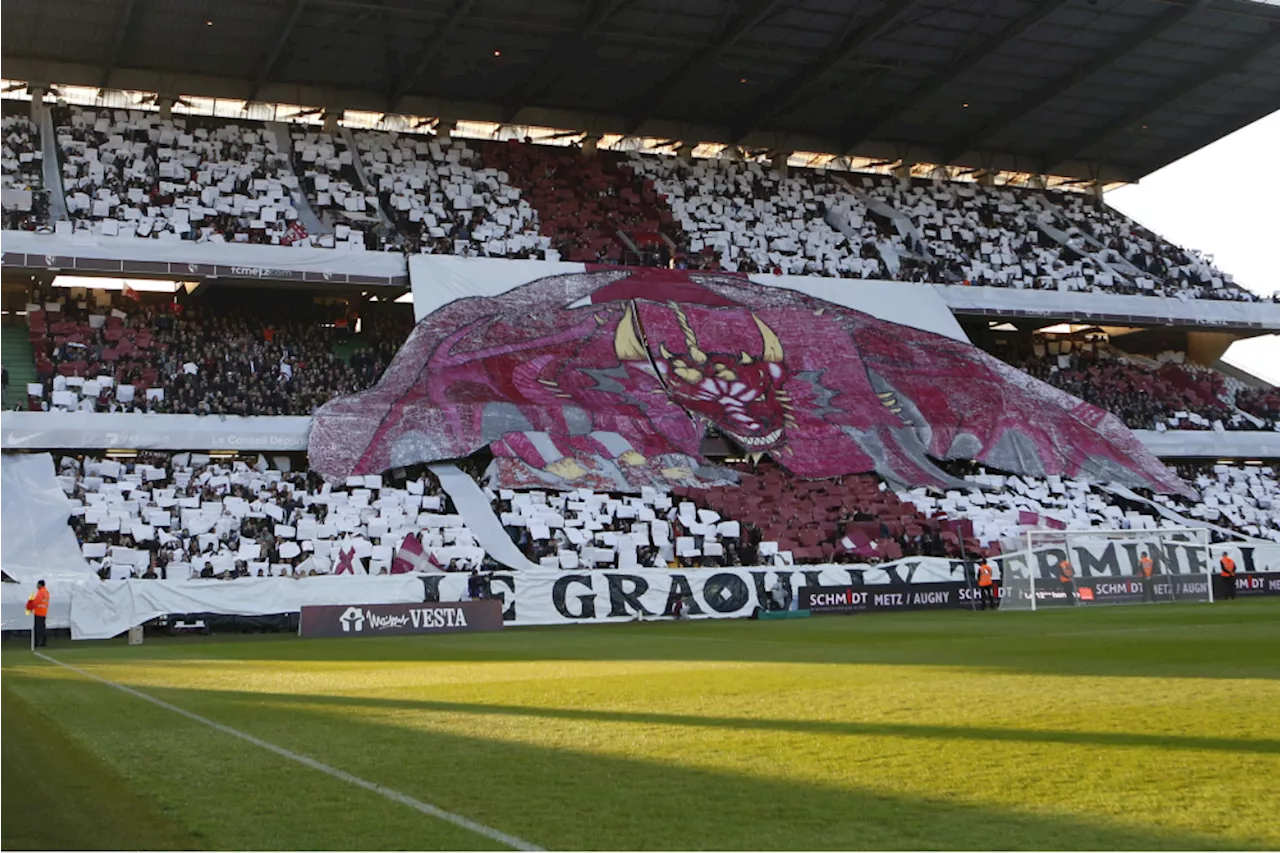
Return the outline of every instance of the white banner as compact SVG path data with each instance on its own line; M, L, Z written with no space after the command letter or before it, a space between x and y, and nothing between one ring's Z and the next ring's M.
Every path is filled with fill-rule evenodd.
M751 567L696 569L648 569L571 572L555 571L496 573L487 579L489 595L502 601L506 622L518 626L634 620L638 616L670 616L676 600L682 600L684 614L690 618L745 618L764 605L778 580L791 601L801 586L874 586L965 581L962 563L933 558L919 558L879 567L826 565L820 566ZM440 600L449 600L452 578L446 578L440 584Z
M311 421L310 416L216 416L75 412L7 412L0 427L0 445L5 449L90 449L121 448L147 450L306 450Z
M164 242L152 239L38 233L6 230L1 234L4 253L20 253L70 259L89 259L217 266L234 268L234 274L240 277L268 280L302 272L324 275L351 275L375 278L404 278L406 271L404 255L394 252L351 252L322 248L231 243Z
M298 612L303 605L409 603L422 601L424 588L421 579L413 574L369 577L333 576L298 578L246 578L224 581L210 579L169 581L155 580L91 581L76 586L71 596L70 625L73 639L108 639L152 619L169 614L212 613L227 615L255 616Z
M1258 459L1271 459L1280 457L1280 431L1248 430L1237 430L1222 432L1207 430L1171 430L1164 432L1149 430L1133 430L1134 434L1153 455L1163 458L1173 457L1218 459L1229 458Z
M790 601L802 586L853 587L899 595L905 587L952 582L970 593L974 578L961 561L936 558L911 558L880 566L851 565L570 571L538 569L482 575L488 596L501 601L506 622L514 626L627 621L649 616L670 616L679 599L688 618L744 618L765 605L778 581ZM466 600L468 573L438 573L371 577L331 576L295 580L283 578L172 581L138 580L84 583L74 589L71 625L76 639L108 638L162 614L211 613L248 616L295 612L304 604L368 604ZM1075 539L1070 557L1080 579L1136 576L1142 550L1157 550L1152 543L1096 539ZM1036 571L1039 578L1052 579L1064 554L1060 548L1048 547L992 559L995 579ZM1161 574L1202 575L1207 570L1203 545L1164 542L1158 553ZM1213 561L1223 549L1231 553L1241 573L1280 573L1280 546L1214 546Z
M1178 325L1235 327L1280 330L1280 303L1207 300L1085 292L1062 292L1054 290L1024 290L1012 288L938 285L937 289L951 310L964 314L986 314L1003 317L1018 316L1086 322L1143 323L1174 323Z
M33 626L33 616L25 610L27 601L35 589L34 583L0 583L0 630L8 631L12 630L29 631ZM50 593L49 611L46 618L46 628L51 629L65 629L70 627L71 591L83 581L76 581L69 584L56 580L47 582Z
M905 282L756 274L749 277L752 282L769 287L785 288L863 312L884 320L910 326L967 342L968 338L934 286ZM461 298L499 295L519 286L548 277L583 272L587 267L580 263L484 258L466 258L448 255L414 255L409 258L409 274L413 290L415 317L420 320L443 306ZM619 275L629 272L620 266Z
M1254 573L1280 573L1280 545L1250 545L1231 543L1226 543L1209 546L1214 562L1214 571L1218 570L1218 561L1224 553L1232 558L1239 572Z
M60 584L96 577L83 557L74 532L68 523L73 506L57 480L51 454L4 454L0 459L0 508L0 569L30 593L34 592L36 580L47 580L51 594Z
M686 613L695 618L728 618L749 616L778 578L793 591L802 585L921 583L965 579L961 563L929 558L903 561L883 567L833 566L758 568L565 572L539 569L483 576L490 596L503 602L504 618L513 625L541 625L580 622L626 621L638 614L666 614L674 596L686 598ZM198 613L251 616L296 612L308 604L379 604L466 600L468 576L467 572L356 577L348 575L300 578L244 578L233 580L90 580L71 587L63 586L53 598L55 610L70 593L73 639L106 639L165 614ZM29 628L29 619L22 623L9 627Z

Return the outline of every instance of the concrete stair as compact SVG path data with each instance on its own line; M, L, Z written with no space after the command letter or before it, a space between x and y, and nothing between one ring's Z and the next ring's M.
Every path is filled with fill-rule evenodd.
M3 409L12 411L15 407L25 410L27 402L26 385L37 381L34 359L34 351L29 339L29 330L25 323L19 324L5 324L0 331L0 360L9 373L9 384L3 395Z

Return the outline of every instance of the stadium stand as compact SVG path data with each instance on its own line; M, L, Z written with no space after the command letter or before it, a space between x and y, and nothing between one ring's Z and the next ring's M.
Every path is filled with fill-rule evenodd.
M745 476L742 488L693 489L667 494L649 490L638 496L591 492L500 491L489 495L507 533L529 559L545 568L570 571L610 568L683 568L751 565L874 564L914 556L973 558L1017 550L1025 530L1099 528L1150 530L1196 524L1218 525L1214 541L1225 541L1228 533L1280 542L1280 523L1271 510L1280 504L1280 470L1268 466L1186 465L1179 470L1200 492L1198 499L1120 493L1086 481L1010 476L961 462L950 466L970 484L969 490L909 489L896 492L872 476L845 477L837 481L804 481L767 462ZM212 459L206 454L143 453L126 460L65 455L58 462L60 481L75 507L70 523L86 557L103 579L187 579L346 573L345 552L352 574L501 568L482 549L431 472L417 466L370 477L355 477L331 489L313 472L291 470L287 459ZM411 532L427 562L395 563ZM484 463L465 459L462 466L483 481Z
M1022 532L1028 529L1157 529L1165 527L1216 525L1243 536L1280 541L1280 527L1271 510L1280 500L1280 472L1275 467L1192 464L1178 465L1179 474L1195 485L1200 495L1195 499L1146 493L1130 498L1101 484L1067 478L1018 477L987 470L984 466L959 463L954 468L969 468L965 478L974 487L967 493L951 489L942 495L918 488L903 493L901 498L922 513L964 516L974 524L977 541L1003 542L1016 547ZM1227 533L1212 531L1212 541L1227 541ZM1161 514L1161 508L1182 517L1182 522Z
M682 497L702 502L731 518L737 518L748 524L749 559L769 562L779 553L798 563L884 561L911 555L945 556L949 548L959 554L959 537L973 531L953 522L937 523L903 505L895 493L870 475L846 476L834 481L811 481L795 478L776 466L766 464L744 477L740 487L678 491Z
M202 414L207 415L307 415L332 397L369 387L378 378L413 324L407 305L372 306L357 337L354 321L340 306L319 304L255 309L196 306L188 308L173 303L135 300L119 295L107 303L65 299L34 302L27 316L40 394L28 393L28 409ZM345 359L334 352L340 344L349 352Z
M1257 296L1235 285L1231 276L1219 270L1199 253L1176 246L1099 201L1079 194L1057 193L1057 214L1069 221L1070 225L1090 238L1093 244L1103 246L1101 253L1112 260L1120 258L1138 270L1127 290L1131 292L1226 300L1257 301Z
M130 299L118 294L101 303L54 294L31 294L27 321L39 393L28 393L23 408L29 411L101 411L206 414L307 415L332 398L372 386L413 326L409 306L370 304L359 339L354 334L356 318L328 305L244 310L225 305L184 307L175 303ZM1186 364L1182 353L1164 353L1154 358L1139 357L1078 336L1038 336L1014 355L999 353L1023 371L1119 416L1130 428L1160 430L1274 430L1278 425L1275 391L1247 388L1237 380L1207 368ZM335 346L348 342L345 357L335 355Z
M395 250L395 240L382 225L376 197L366 193L362 179L355 163L355 155L348 145L344 135L318 132L312 126L296 126L290 129L293 169L311 208L316 211L325 230L322 234L312 235L311 245L344 250Z
M984 186L980 184L864 176L849 176L868 198L875 199L909 218L917 233L890 235L896 249L906 255L902 277L922 281L1036 289L1088 291L1137 295L1177 295L1190 298L1254 301L1258 298L1200 259L1158 237L1097 200L1080 193Z
M69 216L77 229L89 229L97 236L324 247L671 266L795 274L1244 301L1259 300L1196 252L1177 247L1086 194L793 168L785 175L756 160L662 156L510 141L478 143L391 132L325 133L300 124L285 132L289 151L264 123L191 116L163 119L154 111L53 107ZM38 182L38 136L29 118L9 116L4 127L14 155L6 158L6 181ZM21 217L7 212L13 228L31 230L49 223L46 200ZM323 233L310 234L291 195L297 189L318 213Z
M835 182L821 173L799 170L793 177L780 174L766 164L715 159L689 160L633 154L628 164L635 172L649 177L689 239L689 252L704 265L748 273L777 272L788 274L864 278L889 277L872 242L879 232L865 217L865 209ZM846 234L828 222L829 210L840 210Z
M541 233L548 238L561 260L669 267L673 260L686 258L684 236L660 199L652 181L634 173L631 163L610 152L598 152L593 156L584 156L580 148L537 145L512 141L488 144L484 148L485 165L505 171L538 211Z
M1280 429L1280 388L1272 387L1268 389L1243 389L1237 392L1235 401L1238 408L1262 420L1264 428Z
M68 212L76 227L107 237L129 236L171 241L224 242L290 245L307 235L293 226L298 216L290 194L298 185L286 152L280 152L276 138L263 125L189 116L162 120L158 113L138 110L94 110L72 105L53 108Z
M1190 464L1176 466L1179 474L1200 491L1201 499L1195 502L1176 496L1153 495L1154 502L1185 512L1193 517L1228 528L1242 535L1280 541L1280 519L1275 512L1280 506L1280 466L1246 465L1230 465L1218 463L1211 466Z
M395 552L411 528L444 570L455 570L462 561L478 567L485 557L434 476L424 468L404 469L383 476L361 477L335 488L326 487L314 473L269 468L264 457L252 466L244 461L216 462L206 454L143 454L123 462L108 458L63 456L59 461L60 480L74 507L70 522L86 558L102 579L175 579L279 576L297 577L321 574L390 574Z
M48 220L48 197L44 189L43 170L43 157L38 128L29 117L6 112L2 118L0 158L0 185L5 190L31 193L26 205L6 203L3 213L3 227L8 230L34 231Z
M1034 357L1016 365L1029 374L1115 414L1131 428L1163 431L1173 429L1257 429L1257 423L1234 409L1227 400L1226 379L1215 371L1169 362L1155 367L1131 357L1099 351Z
M710 567L743 565L741 527L737 521L721 518L719 513L706 507L705 495L699 500L677 500L671 495L646 489L640 496L614 495L583 489L568 493L501 490L493 505L514 544L533 562L547 568L572 569L647 567ZM668 562L659 551L665 545L675 550Z
M355 141L370 181L376 183L377 197L403 239L404 250L411 254L418 252L501 257L544 257L550 241L539 235L536 214L512 184L507 173L482 161L480 155L461 139L444 144L432 138L370 131L355 134Z

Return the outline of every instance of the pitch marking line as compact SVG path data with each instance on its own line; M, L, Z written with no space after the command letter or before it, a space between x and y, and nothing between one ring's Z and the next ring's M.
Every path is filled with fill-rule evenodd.
M229 735L353 785L373 792L427 815L453 824L521 851L543 851L544 849L522 839L411 797L395 790L364 779L204 717L127 686L115 682L58 660L44 653L35 652L36 656L90 679L106 685Z

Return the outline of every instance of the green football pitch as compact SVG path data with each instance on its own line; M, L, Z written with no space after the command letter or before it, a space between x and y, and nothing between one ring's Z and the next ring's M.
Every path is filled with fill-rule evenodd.
M509 630L491 634L306 641L290 636L177 637L144 644L52 642L47 661L12 641L3 650L3 848L502 849L495 837L548 849L706 849L1021 848L1075 849L1280 848L1280 601L1253 601L1021 613L922 613L790 620L657 623Z

